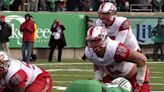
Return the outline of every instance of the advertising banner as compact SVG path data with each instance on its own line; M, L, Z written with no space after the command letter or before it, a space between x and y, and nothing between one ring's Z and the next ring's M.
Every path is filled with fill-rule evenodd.
M75 48L84 47L85 45L85 41L86 28L86 24L85 15L81 14L66 13L62 13L54 12L55 13L49 12L30 12L31 16L32 14L33 19L37 25L38 29L37 34L37 39L35 40L34 47L37 48L48 48L48 44L51 32L50 31L51 26L53 22L56 18L60 19L62 23L65 27L66 29L64 32L66 40L67 46L65 47ZM25 21L24 16L27 13L23 12L6 12L2 14L6 16L6 22L8 22L12 27L12 35L10 38L10 48L20 48L22 44L22 32L19 31L20 25Z
M133 29L133 32L135 35L137 39L139 44L142 45L149 45L154 43L152 37L151 38L151 33L153 29L157 24L157 19L159 18L155 17L137 17L133 16L135 17L131 17L127 18L130 20L132 31ZM96 21L97 18L93 17L90 18L94 21Z

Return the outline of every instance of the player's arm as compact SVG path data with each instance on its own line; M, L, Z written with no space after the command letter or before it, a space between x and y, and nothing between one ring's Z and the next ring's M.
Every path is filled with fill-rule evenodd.
M20 70L14 74L9 80L9 83L8 84L10 88L14 89L15 92L25 92L25 84L27 80L27 74L22 70Z
M133 51L131 50L129 54L128 60L130 60L132 62L136 63L137 67L137 74L136 78L137 82L141 87L144 82L146 72L147 64L147 59L145 55L139 52Z
M119 31L115 39L115 40L120 42L123 43L125 42L127 35L130 29L129 26L130 28L130 24L129 20L125 20L122 24L119 29Z
M137 66L137 75L136 79L138 84L141 85L143 84L145 77L146 71L147 59L145 55L139 52L134 51L129 49L128 47L121 43L120 43L117 48L116 50L115 57L114 57L116 62L129 61L135 63Z

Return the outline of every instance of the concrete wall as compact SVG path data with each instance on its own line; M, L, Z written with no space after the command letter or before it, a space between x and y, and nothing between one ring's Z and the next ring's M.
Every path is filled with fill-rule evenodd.
M63 51L62 58L72 59L76 59L83 56L84 52L84 48L80 48L70 49L71 48L67 49L69 48L64 48ZM34 49L34 53L36 53L39 59L48 59L49 51L49 49ZM11 57L19 59L22 59L22 54L21 49L10 49L10 51ZM147 47L142 47L142 50L144 54L150 54L154 51L153 50L152 46L150 47L145 46ZM53 56L55 60L57 56L57 52L58 52L56 48Z
M70 59L77 58L82 56L84 52L84 49L82 48L78 49L74 48L76 49L65 49L67 48L63 49L62 56L62 58L66 58ZM48 59L49 53L49 49L34 49L34 53L38 55L36 56L40 59ZM22 59L22 53L21 49L10 49L10 54L12 58L21 59ZM58 51L56 48L53 55L54 59L56 59Z

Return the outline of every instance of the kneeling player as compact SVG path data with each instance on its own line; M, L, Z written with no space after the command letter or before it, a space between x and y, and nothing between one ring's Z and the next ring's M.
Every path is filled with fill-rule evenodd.
M47 72L43 69L38 67L35 65L24 62L18 61L20 60L13 59L9 59L6 53L0 51L0 92L51 92L52 88L52 80L48 72Z

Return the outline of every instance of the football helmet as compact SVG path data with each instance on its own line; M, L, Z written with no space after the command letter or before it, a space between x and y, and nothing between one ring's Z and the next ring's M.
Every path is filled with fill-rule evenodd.
M112 15L115 15L117 10L117 8L113 3L109 2L104 2L106 3L102 3L99 8L98 13L108 13Z
M99 13L99 17L102 21L104 23L107 25L109 24L107 23L113 22L114 18L116 14L117 8L114 4L109 2L104 2L106 3L102 3L99 8L98 13Z
M92 26L92 27L88 29L87 33L86 42L88 47L91 48L96 49L101 48L106 46L107 34L107 30L104 28L100 26Z
M126 90L130 92L132 91L132 86L130 82L125 78L121 77L119 77L117 78L113 80L112 79L111 85L117 85Z
M7 72L9 65L9 58L7 54L5 52L1 51L0 52L0 77L1 77Z

